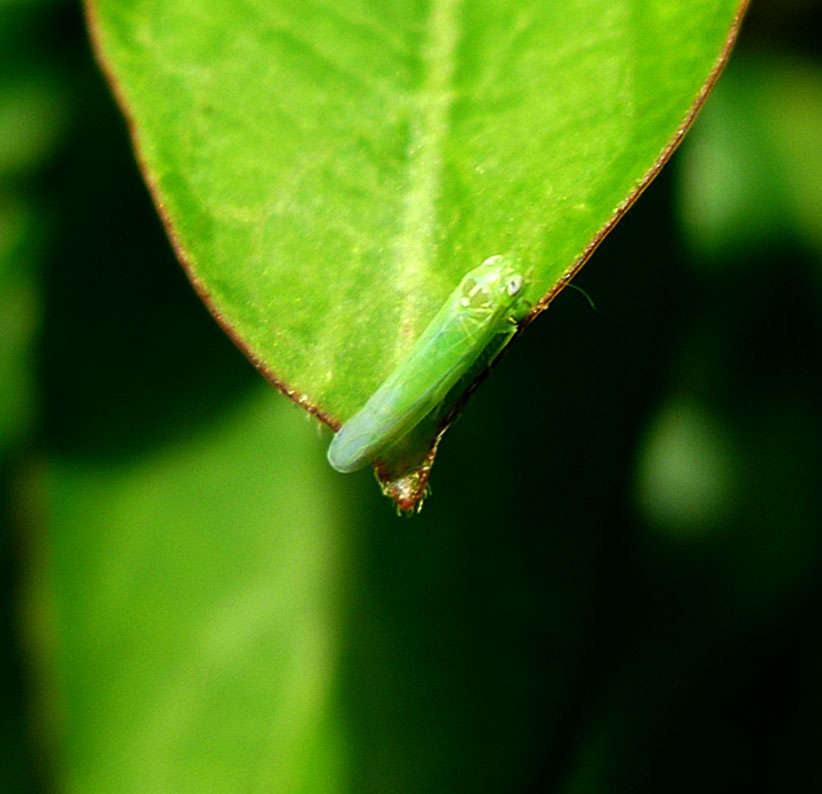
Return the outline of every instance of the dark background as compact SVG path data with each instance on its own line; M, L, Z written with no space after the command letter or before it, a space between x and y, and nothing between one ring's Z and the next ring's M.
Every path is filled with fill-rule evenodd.
M730 66L679 153L576 279L597 305L568 289L510 351L447 436L432 474L432 497L414 521L397 520L368 475L346 478L328 473L327 510L345 544L343 599L335 614L333 708L344 726L346 773L315 788L309 764L299 791L411 792L650 792L822 790L819 715L822 705L820 522L822 511L822 145L822 67L814 2L754 2ZM44 2L0 4L0 381L0 542L2 653L0 688L0 791L141 790L112 778L96 789L83 775L96 763L82 742L98 748L107 724L90 725L73 669L104 678L93 659L70 659L73 602L52 625L39 607L43 590L55 601L69 597L73 561L83 550L60 516L77 514L69 471L114 471L181 447L260 392L260 378L212 322L176 263L133 161L125 129L90 55L79 9L72 3ZM299 441L320 461L327 438L312 433ZM166 517L168 531L191 531L183 511ZM108 525L99 513L88 521L90 537ZM297 410L282 408L287 422L303 422ZM203 769L216 750L203 747ZM270 465L290 466L288 454Z

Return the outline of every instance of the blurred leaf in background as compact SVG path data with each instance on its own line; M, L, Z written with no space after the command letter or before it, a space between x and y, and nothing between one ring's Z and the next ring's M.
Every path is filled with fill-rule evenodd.
M38 225L36 215L25 201L14 195L0 196L0 223L4 231L0 256L0 359L0 455L5 456L14 443L24 437L34 412L34 391L32 382L31 351L39 313L39 298L36 286L35 257L32 249L34 228Z
M759 607L765 598L794 593L813 581L818 551L819 517L816 492L822 436L817 419L822 383L818 363L822 358L819 279L822 250L819 246L822 203L822 152L810 131L822 129L822 67L804 58L747 53L735 60L681 155L678 199L696 307L681 327L679 349L670 366L670 391L641 450L638 484L641 511L652 526L664 532L695 531L702 535L697 544L714 557L724 582L735 581L737 594Z
M709 259L713 267L744 262L764 246L776 246L790 239L819 256L822 251L822 152L819 145L819 133L822 128L822 70L818 62L804 56L743 53L729 67L704 113L682 160L681 217L697 258Z
M0 3L0 582L0 629L3 639L0 661L0 790L33 791L36 779L31 775L27 710L16 595L21 573L19 549L9 520L16 509L13 484L17 481L16 463L28 443L36 420L38 399L35 357L36 335L42 319L42 271L53 229L51 208L38 185L61 144L68 115L62 90L66 81L50 67L49 57L37 54L32 34L39 11L35 4Z
M25 35L35 12L23 5L10 4L8 8L0 7L0 115L0 281L0 460L4 459L11 445L22 440L33 416L36 399L33 387L32 348L40 314L41 291L38 283L48 239L52 231L50 208L35 185L51 161L65 131L67 116L62 79L50 69L47 59L31 57Z
M334 480L318 451L319 437L306 422L293 422L295 412L262 385L228 414L175 444L134 459L102 462L69 455L53 456L32 489L43 496L47 531L40 539L39 620L49 622L37 634L48 639L49 664L44 671L56 699L61 788L74 791L289 791L337 791L345 778L344 735L331 698L339 662L340 578L346 559Z

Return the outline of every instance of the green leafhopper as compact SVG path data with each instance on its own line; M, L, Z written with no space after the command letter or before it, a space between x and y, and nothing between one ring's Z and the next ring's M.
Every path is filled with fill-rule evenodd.
M466 275L419 337L408 355L383 382L360 410L337 432L328 449L328 461L335 470L346 473L354 471L375 460L382 450L405 436L442 403L451 390L499 335L506 336L496 347L499 351L531 308L522 296L526 278L509 258L497 255L489 258Z

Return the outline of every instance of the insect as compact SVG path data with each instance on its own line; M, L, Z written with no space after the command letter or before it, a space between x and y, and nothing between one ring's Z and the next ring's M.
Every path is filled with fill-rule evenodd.
M521 295L527 281L519 268L507 257L496 255L487 259L479 266L467 273L420 336L407 356L376 390L363 407L337 432L328 449L328 461L335 470L345 473L356 471L374 460L386 447L403 438L444 401L449 392L493 343L496 355L515 332L518 324L531 308Z

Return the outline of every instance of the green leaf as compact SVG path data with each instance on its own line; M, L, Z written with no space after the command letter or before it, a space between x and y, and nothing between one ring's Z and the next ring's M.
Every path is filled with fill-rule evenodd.
M571 0L561 3L440 0L293 4L274 0L156 3L145 0L88 0L89 16L99 55L130 121L144 172L183 263L217 318L270 379L294 399L335 426L355 413L407 351L463 274L493 253L519 256L531 272L530 298L544 308L656 173L678 143L727 56L746 2L738 0L625 0Z
M257 392L226 417L179 442L138 458L100 459L77 452L52 456L34 477L31 492L47 505L37 572L33 577L35 633L48 643L40 649L42 691L58 700L45 702L59 752L55 770L59 790L136 792L337 792L340 786L343 740L332 695L338 664L337 636L340 602L340 512L332 499L316 499L317 492L333 492L336 478L323 461L315 431L269 393Z

